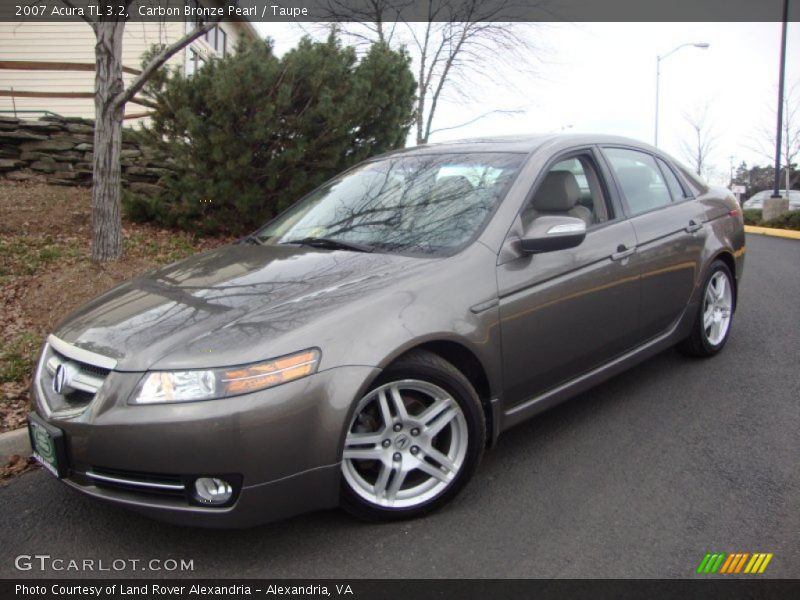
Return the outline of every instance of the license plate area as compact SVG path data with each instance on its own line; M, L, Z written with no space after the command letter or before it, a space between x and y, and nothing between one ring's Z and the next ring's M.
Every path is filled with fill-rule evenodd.
M28 419L28 426L30 442L34 459L59 479L65 476L67 472L66 447L64 434L62 430L45 422L35 414L29 414Z

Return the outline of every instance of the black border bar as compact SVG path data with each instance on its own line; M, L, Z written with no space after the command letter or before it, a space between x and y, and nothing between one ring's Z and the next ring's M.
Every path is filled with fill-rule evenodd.
M746 599L781 600L800 597L800 580L758 579L733 576L676 580L625 580L613 579L591 580L507 580L441 579L351 580L231 580L193 580L69 579L3 580L0 586L0 598L39 598L45 600L75 600L89 598L111 598L136 599L169 598L178 599L265 598L381 600L390 599L439 600L452 597L459 600L510 599L564 600L632 599L731 600ZM123 587L135 587L136 593L121 593Z
M778 22L782 19L782 0L429 0L381 0L387 8L382 20L417 22L444 21L589 22ZM0 0L0 22L84 20L126 20L131 22L160 21L187 21L199 16L188 13L199 5L194 0L44 0ZM293 22L372 21L374 0L198 0L206 12L204 20L267 22ZM800 21L800 0L789 0L789 21ZM97 7L102 5L104 9L100 15Z

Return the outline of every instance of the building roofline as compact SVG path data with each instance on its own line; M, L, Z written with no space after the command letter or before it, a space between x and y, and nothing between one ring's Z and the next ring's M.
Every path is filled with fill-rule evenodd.
M235 22L246 31L250 38L256 40L261 38L261 36L253 24L249 19Z

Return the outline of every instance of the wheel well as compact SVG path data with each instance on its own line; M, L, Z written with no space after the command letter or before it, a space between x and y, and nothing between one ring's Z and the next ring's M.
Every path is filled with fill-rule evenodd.
M408 350L408 352L421 349L434 353L450 363L455 367L469 380L479 397L486 421L487 431L487 443L492 443L493 419L491 407L491 389L487 375L479 359L468 349L459 343L448 341L434 341L422 344Z
M738 292L737 288L736 267L734 257L729 252L723 251L714 258L723 262L724 262L729 269L732 277L734 309L735 309L737 302L737 296Z

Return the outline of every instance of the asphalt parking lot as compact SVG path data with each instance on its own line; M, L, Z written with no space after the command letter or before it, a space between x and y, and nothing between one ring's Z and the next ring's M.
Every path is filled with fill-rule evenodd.
M319 513L244 531L208 531L168 526L80 496L39 470L0 486L0 577L40 577L43 573L16 571L13 558L21 554L44 554L66 559L193 559L194 571L182 573L123 571L114 575L148 576L309 578L546 577L691 577L706 552L774 552L765 577L800 577L800 242L748 235L746 265L733 332L725 352L711 360L691 360L671 350L534 420L502 435L498 447L488 453L473 482L451 506L423 520L380 526L361 523L338 511ZM51 576L89 576L93 573L47 572Z

